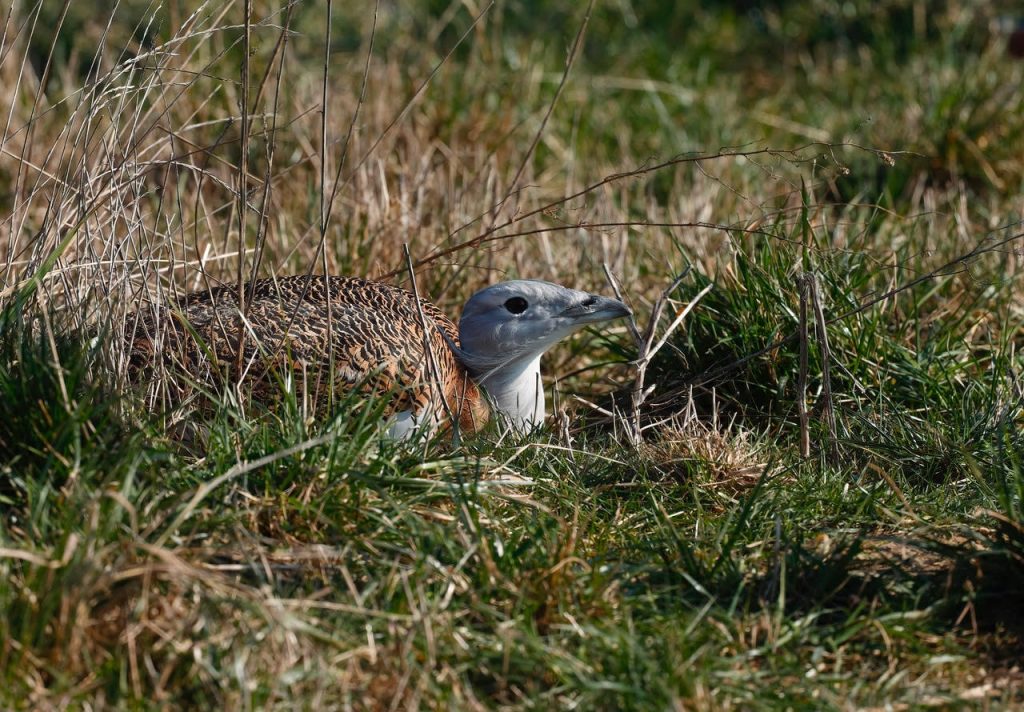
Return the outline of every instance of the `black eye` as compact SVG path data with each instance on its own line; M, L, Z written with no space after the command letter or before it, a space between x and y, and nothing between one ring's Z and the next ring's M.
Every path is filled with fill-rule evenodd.
M523 297L511 297L505 303L505 307L511 314L522 314L528 307L528 303Z

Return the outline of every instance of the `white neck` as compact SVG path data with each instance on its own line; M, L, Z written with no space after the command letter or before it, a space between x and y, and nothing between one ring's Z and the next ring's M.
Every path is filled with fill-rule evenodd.
M495 372L483 374L477 381L485 390L496 411L500 413L519 430L527 431L543 423L545 416L545 398L540 369L540 355L520 359L504 365Z

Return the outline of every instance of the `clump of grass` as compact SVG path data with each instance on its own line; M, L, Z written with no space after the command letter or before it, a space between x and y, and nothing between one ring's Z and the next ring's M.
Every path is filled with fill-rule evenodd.
M119 477L134 466L142 438L122 421L116 391L96 376L97 351L87 343L86 335L54 330L47 316L26 319L15 310L24 305L17 301L0 315L0 455L5 463L0 481L0 494L11 518L8 524L28 528L29 533L45 536L45 530L34 531L31 514L45 511L53 501L60 502L63 489L84 472L103 472L105 477ZM126 460L121 457L126 452L133 454Z

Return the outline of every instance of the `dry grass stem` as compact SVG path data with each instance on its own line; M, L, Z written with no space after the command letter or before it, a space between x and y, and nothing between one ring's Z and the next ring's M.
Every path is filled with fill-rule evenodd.
M828 449L833 462L838 462L839 453L838 448L838 437L834 404L832 394L831 362L833 358L828 339L827 322L825 318L821 295L816 274L812 272L808 277L809 292L815 320L815 332L820 350L822 366L822 398L820 406L827 426L829 440ZM806 309L806 305L802 303L802 314Z
M678 312L663 333L658 337L657 330L665 309L674 293L690 271L689 266L668 285L654 302L648 323L642 335L633 315L629 316L630 330L634 338L637 350L637 356L632 363L636 373L631 391L631 410L626 433L634 447L638 447L643 440L642 409L647 399L656 389L656 384L646 385L646 372L655 356L665 345L674 332L679 328L686 317L707 293L714 287L711 283L706 286ZM623 299L622 290L606 263L604 271L617 297Z
M806 273L798 276L799 303L799 367L797 383L797 405L800 429L800 455L805 458L810 457L810 443L809 420L807 405L808 349L808 321L807 317L809 293L809 277Z

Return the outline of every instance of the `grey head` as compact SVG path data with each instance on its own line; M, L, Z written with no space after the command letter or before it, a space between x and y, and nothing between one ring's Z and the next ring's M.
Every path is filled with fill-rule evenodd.
M526 430L542 423L545 415L544 391L540 379L540 356L554 345L584 326L631 315L629 308L619 300L537 280L516 280L495 284L477 292L466 302L459 324L461 346L458 356L478 384L483 387L495 408L520 430Z

